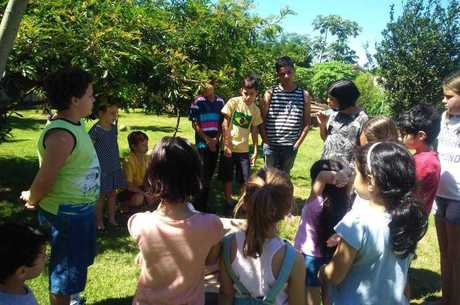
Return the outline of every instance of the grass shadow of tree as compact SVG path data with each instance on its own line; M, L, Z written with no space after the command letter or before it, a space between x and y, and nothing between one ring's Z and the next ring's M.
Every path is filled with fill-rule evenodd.
M46 118L41 119L28 117L24 117L12 116L8 119L9 128L10 126L12 129L27 130L39 130L43 128L46 122Z
M439 274L430 270L417 268L410 268L409 273L409 281L411 288L411 298L419 299L424 296L432 294L439 291L441 288L441 279Z
M134 126L129 126L130 131L138 130L143 131L155 132L172 133L176 130L175 129L174 127L162 126L148 126L132 125ZM180 132L180 129L177 131Z

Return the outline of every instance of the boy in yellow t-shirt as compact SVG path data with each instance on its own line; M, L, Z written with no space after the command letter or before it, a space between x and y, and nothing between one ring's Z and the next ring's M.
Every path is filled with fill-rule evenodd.
M235 170L236 172L236 179L242 185L246 182L249 176L250 166L255 164L258 152L257 148L258 142L258 126L263 123L260 111L255 102L256 97L258 93L258 79L253 75L248 75L243 80L241 88L241 96L232 98L229 100L221 111L224 116L224 120L222 125L224 141L224 154L221 155L219 176L224 181L224 194L226 205L231 208L234 205L231 198L232 192L232 183ZM249 136L251 133L254 148L254 152L250 160L249 155Z
M145 203L149 203L153 202L151 196L145 191L144 184L144 178L148 163L148 157L147 153L148 149L148 136L144 133L140 131L133 131L128 136L128 143L130 148L130 152L123 162L123 168L126 179L128 183L128 188L119 194L119 201L128 207L137 207L141 206Z

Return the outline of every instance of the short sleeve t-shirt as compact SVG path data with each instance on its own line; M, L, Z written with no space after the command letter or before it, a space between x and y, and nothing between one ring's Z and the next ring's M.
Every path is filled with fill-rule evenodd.
M323 206L323 198L320 196L311 199L305 203L302 209L301 219L295 239L294 246L295 248L304 254L316 257L323 257L323 254L321 253L319 245L317 243L318 234L317 229L319 225L319 219Z
M24 287L24 288L26 292L25 294L10 294L4 293L0 291L0 305L38 305L38 304L33 293L29 287L25 286Z
M416 180L417 184L416 195L419 199L423 205L424 211L428 214L430 213L433 203L434 199L436 195L439 183L440 177L440 173L441 169L439 160L437 156L436 152L432 151L416 153L414 156L416 175Z
M223 118L221 111L224 106L224 100L220 97L216 96L216 99L213 101L209 101L206 97L198 96L192 103L190 107L189 114L189 119L194 122L198 124L202 131L208 136L213 138L217 136L221 130L221 126ZM195 141L197 149L203 149L207 147L205 141L195 132Z
M164 217L152 212L134 214L128 221L128 229L130 234L137 242L140 252L138 256L138 262L141 268L141 272L133 304L153 305L164 304L175 304L204 305L204 278L205 262L211 248L222 240L224 233L223 226L220 220L216 215L201 213L196 213L184 220L175 220Z
M441 130L438 136L438 142L437 149L441 166L440 182L439 185L437 195L443 198L460 201L460 123L460 117L456 116L448 117L445 111L442 116L441 125Z
M404 291L411 257L399 258L394 255L390 242L389 224L391 220L391 215L385 212L374 209L368 205L363 204L357 209L353 209L347 213L341 221L336 225L335 230L339 236L358 252L356 257L346 276L338 286L330 285L329 290L332 304L337 305L362 304L371 305L381 305L408 304Z
M353 114L348 114L341 112L334 112L329 118L327 125L327 137L324 143L323 153L322 154L321 159L329 159L343 161L350 163L352 162L353 149L357 143L364 123L368 120L368 115L363 111L361 110Z
M125 159L123 163L123 167L125 175L127 182L135 185L140 187L144 185L144 180L145 174L148 164L147 160L148 156L146 155L143 160L139 160L133 152L130 152L128 156Z
M230 129L232 145L232 151L238 153L244 153L249 152L249 136L252 126L257 126L263 123L260 110L253 102L249 105L244 102L242 97L234 97L229 100L222 109L222 113L230 118Z

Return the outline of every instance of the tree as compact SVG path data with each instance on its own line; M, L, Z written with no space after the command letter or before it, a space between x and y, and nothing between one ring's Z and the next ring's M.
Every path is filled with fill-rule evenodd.
M377 46L376 58L387 94L387 101L393 114L406 110L421 101L439 105L441 98L441 81L449 73L460 68L460 6L458 1L450 0L447 6L443 7L440 0L409 0L405 5L401 16L395 18L393 6L390 12L390 21L382 34L383 39Z
M2 79L5 69L7 59L12 47L17 34L22 17L27 6L28 0L10 0L3 14L2 21L0 25L0 80Z
M313 22L313 29L320 31L320 36L317 38L315 46L319 51L318 60L320 63L324 60L329 60L342 61L346 63L356 63L357 57L355 51L348 46L348 39L351 37L356 37L361 30L357 22L351 21L336 15L330 15L326 16L318 15ZM330 42L327 42L331 39L330 35L336 38Z

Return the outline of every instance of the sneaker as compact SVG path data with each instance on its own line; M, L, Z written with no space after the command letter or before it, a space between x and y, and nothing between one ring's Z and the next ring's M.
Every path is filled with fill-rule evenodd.
M80 293L75 293L77 294L72 294L70 298L70 305L84 305L85 303L84 299L81 298Z

